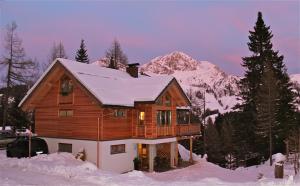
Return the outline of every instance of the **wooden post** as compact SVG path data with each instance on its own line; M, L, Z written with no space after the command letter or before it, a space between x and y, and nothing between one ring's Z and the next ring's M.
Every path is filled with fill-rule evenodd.
M31 125L29 128L29 156L27 157L31 158Z
M193 163L193 155L192 157L193 153L192 155L193 151L192 153L193 142L193 138L191 136L190 139L190 161L189 159L190 163Z
M103 122L104 118L104 113L102 109L101 125L101 138L99 139L103 140L103 131L104 127L103 124L104 126Z
M97 168L99 168L99 145L100 131L99 133L100 125L99 127L100 123L99 125L100 121L99 123L100 118L98 116L97 130L97 160L96 165L97 163ZM103 112L101 113L103 114ZM103 115L101 116L103 117Z

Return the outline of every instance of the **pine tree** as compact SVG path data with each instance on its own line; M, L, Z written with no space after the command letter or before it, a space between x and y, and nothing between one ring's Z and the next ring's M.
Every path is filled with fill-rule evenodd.
M257 118L258 120L255 131L256 133L258 144L262 145L262 149L268 149L265 147L269 146L269 151L270 165L272 165L272 161L273 143L273 137L276 132L274 129L275 124L278 105L277 106L278 100L278 93L277 80L272 66L271 60L267 61L263 71L262 78L262 83L260 84L257 96ZM268 153L263 153L266 154Z
M258 118L257 114L258 105L260 100L256 99L258 95L258 92L262 83L262 75L264 70L264 66L268 60L270 62L274 71L274 77L276 80L278 88L277 91L279 95L278 102L278 106L276 116L276 120L274 128L276 132L276 138L274 138L274 148L275 152L282 152L284 147L283 141L287 137L289 125L293 122L294 109L293 106L293 95L291 89L291 85L289 82L289 78L286 72L286 68L283 62L283 57L278 51L274 51L271 41L273 36L268 25L267 27L263 20L261 12L259 12L256 24L253 31L250 31L248 46L249 50L253 53L248 57L244 57L242 66L244 67L246 71L244 77L240 82L240 90L241 88L240 97L244 100L243 107L243 112L248 114L252 118L250 124L257 127ZM257 151L263 152L263 149L258 148Z
M75 58L76 61L84 63L89 63L89 59L88 58L86 47L83 38L81 41L80 47L77 51Z
M25 59L25 52L22 46L22 40L18 36L16 32L17 26L18 25L14 22L11 23L13 24L7 25L7 30L5 40L5 44L4 48L6 53L3 60L0 63L0 65L4 67L7 71L5 79L6 88L4 93L3 106L3 121L2 125L4 130L7 121L8 123L8 118L9 100L11 96L12 92L12 87L19 84L27 84L30 78L31 80L33 75L32 72L36 67L33 61Z
M116 65L113 66L115 67L113 68L118 69L118 64L120 63L124 65L127 65L128 61L128 59L127 57L123 52L121 48L121 47L120 43L116 40L114 40L110 49L108 49L106 53L106 57L109 61L110 59L111 61L112 57Z
M221 165L224 163L224 158L225 158L222 154L222 148L220 136L217 130L215 125L213 123L211 118L208 118L207 126L205 130L206 130L206 148L208 156L208 161Z

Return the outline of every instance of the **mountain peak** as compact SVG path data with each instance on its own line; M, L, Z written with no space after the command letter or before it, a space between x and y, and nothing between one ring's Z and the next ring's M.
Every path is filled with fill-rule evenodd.
M199 63L194 59L188 55L182 52L178 51L174 51L174 52L161 56L155 58L141 68L141 71L150 71L154 73L161 74L173 74L175 70L176 71L189 71L196 70Z

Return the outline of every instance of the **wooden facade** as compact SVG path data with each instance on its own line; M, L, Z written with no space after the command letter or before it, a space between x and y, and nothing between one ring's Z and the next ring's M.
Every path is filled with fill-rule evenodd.
M150 139L200 134L200 124L196 125L189 124L181 125L177 125L176 106L187 106L190 102L182 95L182 91L175 79L162 91L156 101L150 102L136 102L134 107L108 106L104 105L98 100L60 64L57 64L45 77L22 106L23 110L35 110L35 125L36 132L39 136L57 138L96 140L104 141L109 140L137 138ZM64 93L62 89L64 79L70 80L70 92Z

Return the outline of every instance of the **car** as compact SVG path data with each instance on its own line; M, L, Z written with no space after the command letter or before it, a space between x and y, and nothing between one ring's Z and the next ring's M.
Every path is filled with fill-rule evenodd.
M12 142L7 144L6 153L7 157L15 157L20 158L25 157L29 157L29 137L18 137ZM48 154L48 146L45 140L37 137L32 137L31 140L31 156L35 156L39 154Z
M8 143L9 143L15 140L16 138L15 133L13 131L7 130L1 130L0 133L0 149L2 149L6 147Z

